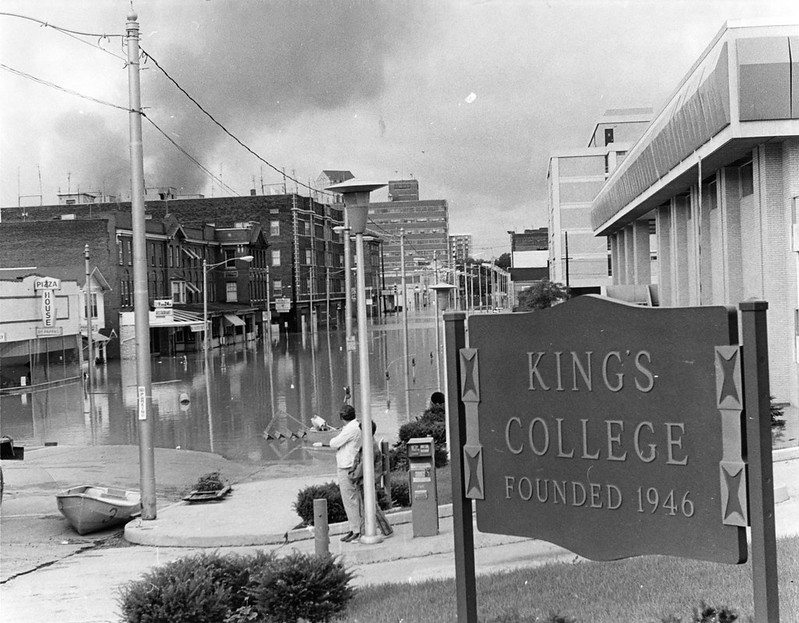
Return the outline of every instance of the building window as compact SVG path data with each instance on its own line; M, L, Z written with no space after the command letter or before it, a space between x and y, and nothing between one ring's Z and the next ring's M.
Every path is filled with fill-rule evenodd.
M606 145L610 144L614 142L614 130L611 128L606 128L604 131L604 144Z
M178 303L186 303L186 281L171 281L171 295L173 302Z
M270 236L279 236L280 234L280 222L275 220L276 221L270 221Z
M312 258L312 252L310 249L306 249L305 252L305 264L310 265L313 263Z
M226 302L237 302L237 282L226 282Z
M91 301L90 305L91 307L91 315L93 319L98 319L97 293L90 293Z
M281 264L281 253L279 249L277 250L272 250L272 266L280 266Z
M282 280L278 279L274 279L272 284L274 296L279 297L283 295L282 286Z
M753 166L751 161L739 167L740 184L741 192L741 197L746 197L754 193L753 184Z

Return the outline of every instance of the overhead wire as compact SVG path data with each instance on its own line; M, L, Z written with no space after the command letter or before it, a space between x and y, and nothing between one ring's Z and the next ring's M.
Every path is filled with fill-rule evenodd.
M121 106L95 97L83 94L29 74L0 63L0 68L35 82L78 97L103 105L129 112L131 110L127 107Z
M296 184L311 191L333 196L332 193L316 189L287 174L280 168L268 161L257 153L229 130L208 111L162 67L154 57L148 52L144 48L140 47L142 54L155 65L174 86L181 92L204 114L228 136L257 159L286 178L292 181Z
M221 180L221 178L216 177L211 171L204 166L193 156L175 141L147 115L143 112L141 112L141 116L146 120L189 160L213 180L229 191L234 196L239 196L239 193Z
M0 68L42 85L106 106L127 112L131 112L130 108L116 104L77 92L54 83L50 82L0 63ZM228 190L231 194L235 196L240 194L216 176L185 149L173 139L151 119L143 111L139 111L141 116L145 119L190 161L212 179Z
M283 169L276 166L261 156L231 132L209 112L172 77L158 62L152 55L140 46L140 50L145 59L149 60L203 113L226 134L257 159L278 173L296 184L313 192L333 196L331 193L317 189L285 173ZM96 33L85 32L64 28L33 17L7 12L0 12L0 16L12 17L30 21L37 23L44 27L48 27L80 41L76 36L95 37L99 40L117 37L124 39L126 35L118 34ZM7 66L0 64L3 69L56 89L102 104L128 111L129 109L82 94L51 83ZM190 160L223 186L235 194L234 190L222 182L185 150L181 147L141 111L142 115L178 149ZM127 59L117 55L101 46L83 41L81 42L101 50L127 63Z

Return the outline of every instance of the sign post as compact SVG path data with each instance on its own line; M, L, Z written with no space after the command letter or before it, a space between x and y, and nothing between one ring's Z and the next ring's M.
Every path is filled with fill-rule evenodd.
M754 620L759 621L779 622L779 608L775 521L774 516L774 489L769 407L770 393L768 369L768 350L766 316L768 305L765 301L747 301L740 304L743 344L744 397L746 408L746 433L749 469L749 480L752 563L754 606Z

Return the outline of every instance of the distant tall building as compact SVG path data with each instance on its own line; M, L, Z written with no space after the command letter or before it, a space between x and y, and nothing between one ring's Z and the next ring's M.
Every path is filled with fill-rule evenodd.
M383 240L383 258L384 280L387 290L392 290L401 283L401 271L400 234L404 229L405 241L405 260L406 282L413 293L408 295L408 305L423 305L428 298L426 288L437 280L442 280L446 274L445 270L450 268L448 222L448 205L445 199L419 200L418 180L389 181L389 202L373 202L370 206L368 228Z
M511 266L510 271L515 301L519 292L530 286L535 282L549 278L549 267L548 263L549 253L548 248L549 240L547 227L536 229L527 229L520 233L512 231L508 232L511 238Z
M652 117L651 108L608 109L595 125L586 148L562 150L551 156L548 170L549 206L549 262L550 280L568 285L573 294L603 293L606 287L612 284L612 270L607 239L594 237L590 217L592 202L602 188L607 178L623 160L632 143L642 134Z
M449 234L450 259L452 264L463 263L467 258L471 257L472 243L472 234Z
M388 197L389 201L419 201L419 189L418 180L412 179L407 180L389 181Z

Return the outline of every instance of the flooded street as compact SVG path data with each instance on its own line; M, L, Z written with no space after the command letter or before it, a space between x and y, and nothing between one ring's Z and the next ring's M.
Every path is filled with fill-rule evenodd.
M338 409L344 400L347 383L346 338L344 331L314 333L274 335L272 344L262 341L210 350L206 361L202 352L172 357L155 357L152 362L152 385L155 447L215 452L236 461L304 461L306 444L299 438L317 414L333 426L339 426ZM0 422L2 434L11 436L19 446L66 445L137 445L135 360L112 360L96 367L95 390L90 397L78 381L52 388L0 396ZM384 323L369 325L369 341L372 417L378 427L378 436L394 442L399 426L424 411L431 393L437 389L436 340L433 315L408 315L408 348L409 390L406 394L403 372L403 326L401 316L388 316ZM353 353L354 404L359 405L358 353Z

